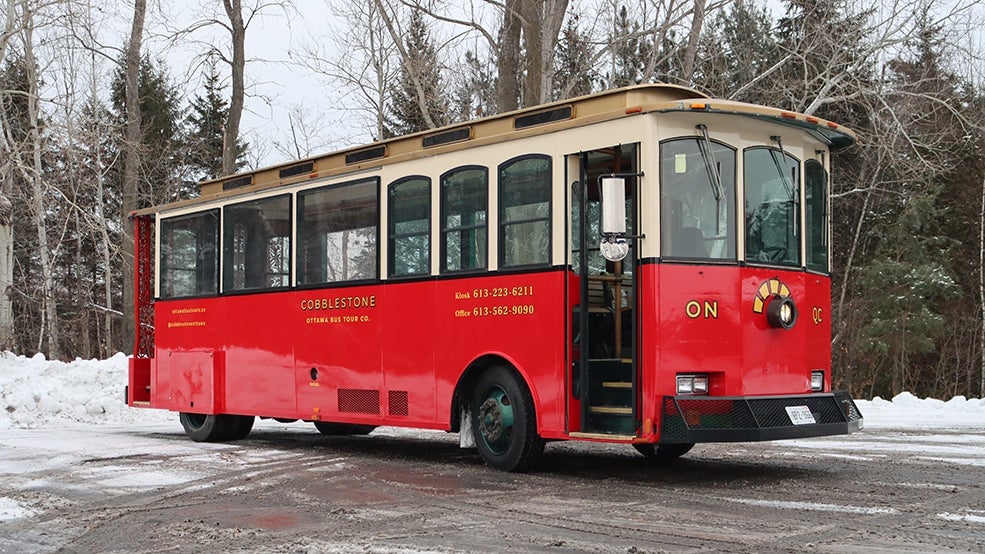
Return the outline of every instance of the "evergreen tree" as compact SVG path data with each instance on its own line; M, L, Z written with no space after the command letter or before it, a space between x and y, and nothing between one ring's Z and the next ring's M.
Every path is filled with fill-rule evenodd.
M906 50L887 63L881 100L893 108L875 113L873 123L878 143L865 147L869 158L888 157L873 173L874 191L869 193L866 234L861 245L863 253L852 287L851 311L856 314L857 330L852 334L854 353L865 385L864 394L893 394L906 390L922 395L954 393L954 388L941 388L940 368L968 356L955 352L954 338L975 327L977 318L967 307L977 305L976 289L962 290L962 284L976 283L979 240L978 202L968 202L968 197L981 198L981 156L963 129L961 111L967 103L958 79L944 69L939 30L920 22ZM972 183L967 180L969 174L976 174Z
M471 50L466 50L461 71L457 72L458 77L455 81L453 99L453 107L449 122L461 122L485 116L494 113L496 83L493 69L485 63Z
M197 181L217 178L223 175L222 166L223 161L224 127L229 115L229 104L225 98L214 58L206 67L201 91L192 99L189 113L185 120L187 135L186 163L188 164L192 179ZM246 152L247 146L243 141L237 141L237 170L245 165L243 158Z
M166 71L145 57L141 60L138 86L141 103L141 117L142 139L139 147L151 155L143 156L143 166L139 168L138 201L141 206L148 206L190 197L197 193L197 188L182 179L182 163L181 146L184 142L180 125L181 113L178 88L169 80ZM126 118L125 80L122 68L125 64L121 64L111 85L111 100L115 117L119 125L124 125ZM116 167L117 178L122 178L122 168Z
M593 54L592 48L587 38L580 31L578 27L578 16L573 16L568 19L562 31L561 38L557 45L555 77L554 81L555 85L554 99L557 100L589 94L593 91L594 84L598 79L597 73L591 65Z
M866 355L871 368L867 382L869 386L868 394L897 394L905 390L917 391L921 389L921 368L927 360L923 358L936 350L937 342L949 329L941 312L950 297L958 291L952 272L944 260L950 240L935 234L934 223L943 213L936 205L940 186L918 191L902 198L898 213L886 213L870 231L878 241L866 264L860 268L857 284L857 293L866 300L865 318L860 333L855 336L859 352Z
M772 70L782 56L773 28L773 21L766 6L753 1L732 3L726 10L717 11L711 19L699 45L699 51L694 80L713 95L758 104L770 104L772 100L763 88L754 86L755 82L763 77L765 72Z
M424 130L446 124L448 119L447 110L448 103L440 72L440 65L430 31L419 10L413 10L411 14L410 24L405 43L407 57L403 60L398 81L393 94L388 119L388 136L397 136ZM433 125L428 123L429 118Z
M641 83L641 74L645 65L645 45L639 36L640 26L638 22L630 20L627 9L624 5L619 8L614 24L612 39L612 52L611 71L608 81L609 88L617 88Z

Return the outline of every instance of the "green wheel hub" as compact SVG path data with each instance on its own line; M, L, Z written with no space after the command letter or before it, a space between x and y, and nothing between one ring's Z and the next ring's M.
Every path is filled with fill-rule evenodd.
M514 413L512 403L507 393L501 387L494 387L487 394L479 409L478 418L479 429L482 439L489 450L496 454L503 454L509 447L512 441L514 422Z

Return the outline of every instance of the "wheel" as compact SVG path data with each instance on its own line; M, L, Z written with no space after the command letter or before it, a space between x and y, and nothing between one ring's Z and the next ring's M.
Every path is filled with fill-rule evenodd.
M367 435L377 427L369 425L347 424L335 423L329 422L315 421L314 424L316 428L321 434L331 436L360 435Z
M694 443L664 444L658 444L645 443L641 444L633 444L634 448L647 459L658 460L667 460L679 458L688 452L694 447Z
M501 366L495 366L483 373L474 387L471 410L473 436L481 457L489 467L505 471L522 472L530 468L543 452L544 442L537 433L535 414L531 397L526 387L513 371Z
M183 412L179 414L179 419L187 436L196 442L221 442L229 439L229 422L225 416L188 413Z
M230 415L226 416L229 429L227 440L235 441L243 439L247 437L251 431L255 421L255 416L245 416Z

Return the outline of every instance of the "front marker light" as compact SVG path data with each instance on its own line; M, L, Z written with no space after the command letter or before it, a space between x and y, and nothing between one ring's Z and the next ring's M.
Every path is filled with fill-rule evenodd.
M814 370L811 374L811 392L819 392L823 391L824 385L824 370Z
M677 387L677 394L708 394L708 376L701 374L693 375L678 375L676 379Z

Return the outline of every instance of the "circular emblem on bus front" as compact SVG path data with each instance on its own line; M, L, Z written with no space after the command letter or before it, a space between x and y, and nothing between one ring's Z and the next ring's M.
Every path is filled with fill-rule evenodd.
M758 288L753 303L753 312L759 314L766 313L770 326L786 330L792 328L796 322L798 312L790 291L789 287L778 278L774 277L762 283Z

